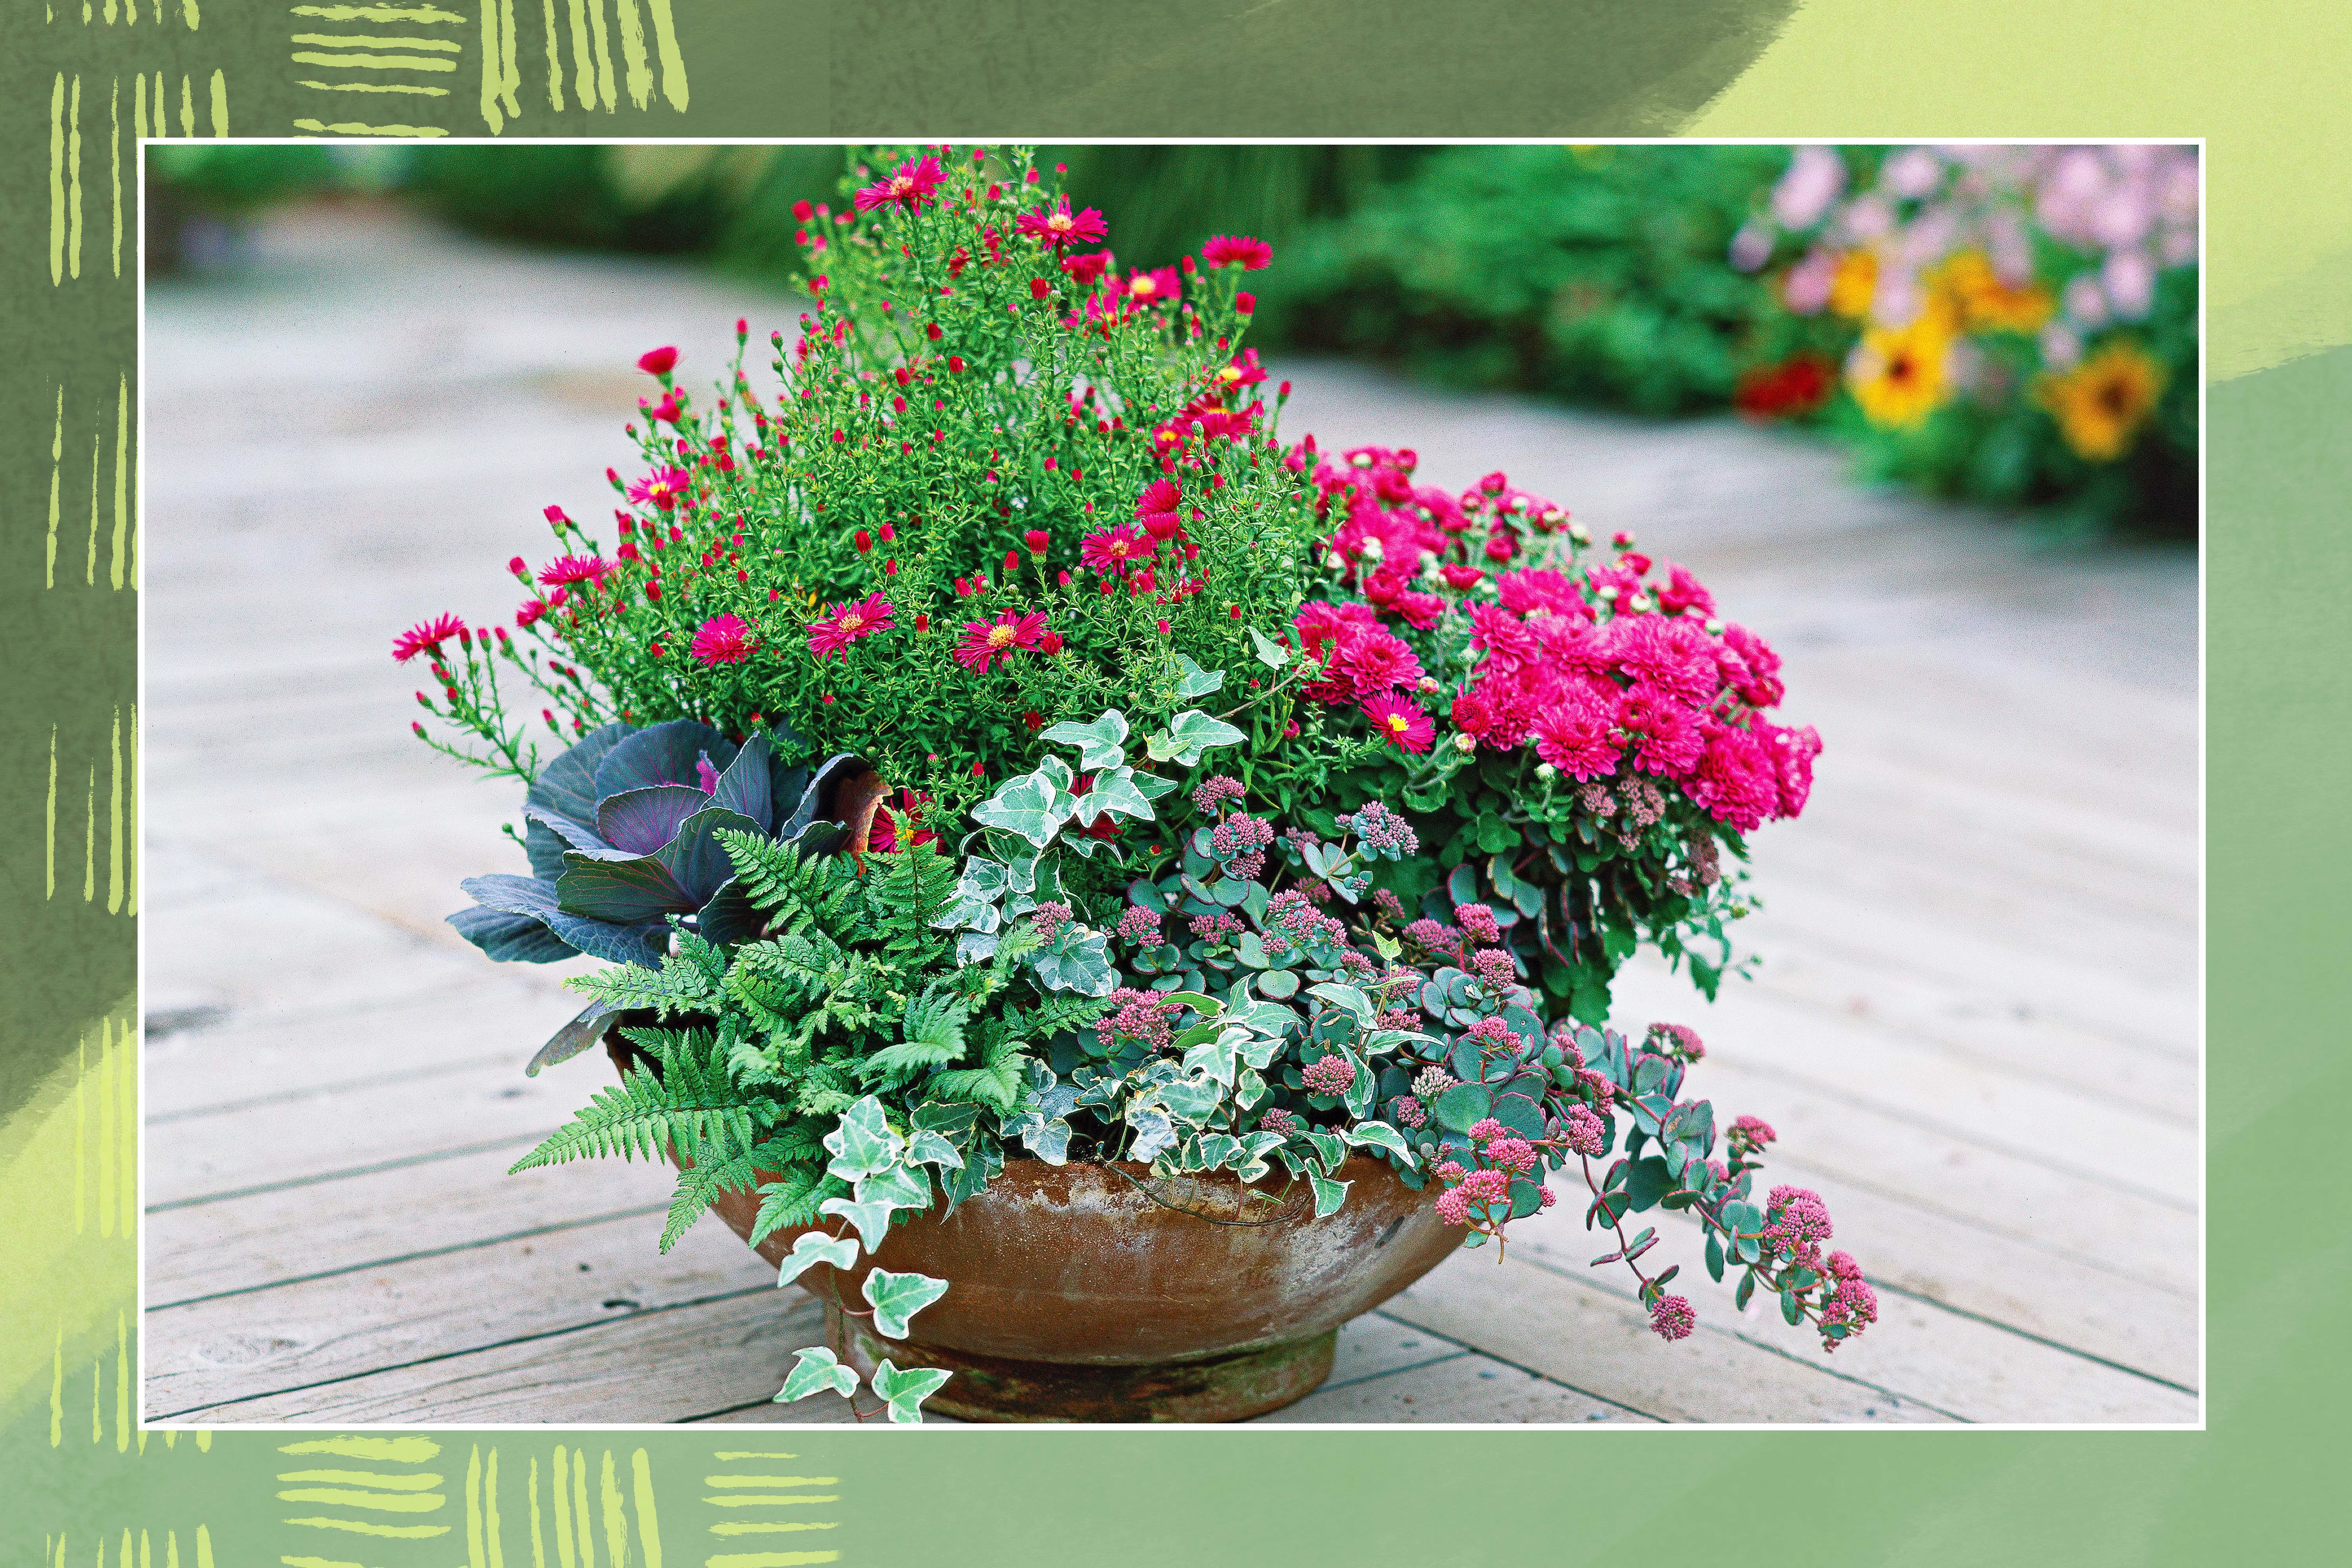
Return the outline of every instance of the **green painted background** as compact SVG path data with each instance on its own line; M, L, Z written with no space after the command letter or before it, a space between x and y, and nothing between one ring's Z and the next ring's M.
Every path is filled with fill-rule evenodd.
M1288 0L1147 7L1055 0L376 0L447 21L320 17L257 0L10 0L0 75L12 158L0 169L1 647L9 660L0 773L0 900L12 932L0 1089L0 1561L54 1568L792 1568L799 1563L1489 1563L1516 1550L1538 1562L2122 1564L2336 1559L2352 1250L2327 1174L2347 1096L2343 787L2352 770L2347 503L2352 479L2352 11L2292 1L2116 6L2082 0L1654 0L1650 4ZM436 1432L332 1447L336 1434L141 1434L135 1426L133 963L136 910L135 135L296 134L301 121L509 135L1293 135L2209 136L2210 400L2210 1429L2206 1434L961 1432ZM458 43L452 70L393 73L441 94L321 91L294 33L415 24Z

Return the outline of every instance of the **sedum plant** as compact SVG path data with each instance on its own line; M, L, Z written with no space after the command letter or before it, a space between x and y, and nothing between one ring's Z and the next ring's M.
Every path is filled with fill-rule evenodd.
M1334 1214L1369 1156L1495 1253L1574 1180L1603 1266L1630 1267L1659 1334L1688 1334L1695 1314L1633 1216L1677 1210L1705 1227L1709 1265L1746 1301L1763 1289L1831 1349L1871 1323L1875 1303L1813 1193L1757 1182L1771 1130L1685 1093L1698 1037L1664 1024L1635 1038L1607 1028L1610 977L1648 942L1712 993L1728 972L1746 834L1803 807L1818 737L1775 722L1779 660L1690 577L1492 476L1460 494L1421 483L1412 453L1284 443L1242 337L1265 246L1226 237L1177 268L1124 267L1021 150L898 149L856 168L844 210L804 215L815 309L762 394L738 363L706 409L676 383L673 350L643 360L660 394L632 429L645 460L606 538L550 508L561 547L512 620L484 634L445 616L398 639L442 684L427 743L527 784L520 842L532 874L475 878L456 926L495 959L600 958L613 966L570 982L588 1003L531 1068L612 1037L629 1047L624 1075L517 1167L614 1155L677 1163L666 1248L720 1195L756 1196L753 1240L789 1237L780 1284L868 1258L898 1224L971 1201L1014 1160L1119 1162L1163 1176L1227 1174L1283 1213ZM895 1420L915 1421L947 1373L883 1360L866 1377L819 1347L803 1352L778 1397L870 1393ZM871 1268L860 1312L890 1342L954 1282ZM568 748L542 765L516 682Z

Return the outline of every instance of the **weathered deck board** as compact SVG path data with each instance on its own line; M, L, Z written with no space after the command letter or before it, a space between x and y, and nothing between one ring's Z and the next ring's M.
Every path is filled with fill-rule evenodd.
M391 630L435 609L497 610L497 562L543 550L542 504L592 514L638 379L616 371L650 342L682 342L689 364L721 363L740 295L719 281L646 265L499 254L415 229L363 224L349 241L298 218L263 245L264 270L232 294L162 287L150 295L147 770L147 1409L215 1423L269 1420L851 1422L840 1400L770 1403L794 1349L817 1338L817 1310L711 1224L656 1253L667 1173L619 1163L504 1173L611 1073L593 1058L524 1079L520 1063L576 1007L555 969L488 965L443 924L460 879L515 859L495 833L515 794L431 757L404 734L411 675L382 656ZM1843 484L1829 447L1724 423L1655 426L1411 387L1345 365L1306 366L1289 421L1331 447L1407 439L1441 483L1496 468L1690 565L1787 656L1790 716L1829 740L1807 816L1756 836L1758 913L1737 934L1764 963L1711 1005L1647 957L1619 983L1619 1018L1690 1022L1709 1042L1693 1087L1780 1130L1768 1177L1819 1188L1881 1291L1883 1322L1834 1356L1704 1279L1693 1227L1664 1215L1654 1262L1679 1261L1702 1327L1680 1344L1656 1340L1619 1270L1592 1270L1577 1195L1517 1228L1507 1262L1467 1252L1341 1334L1338 1370L1281 1422L2194 1422L2199 1379L2200 1057L2194 563L2178 552L2039 550L2004 522Z

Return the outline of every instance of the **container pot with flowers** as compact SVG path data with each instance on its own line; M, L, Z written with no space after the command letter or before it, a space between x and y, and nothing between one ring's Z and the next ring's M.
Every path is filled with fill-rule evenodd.
M738 357L705 407L659 349L610 535L549 508L557 558L509 565L529 594L509 626L425 622L394 649L432 662L428 743L526 785L518 839L530 872L475 878L455 925L495 960L605 959L576 984L591 1000L530 1069L604 1044L621 1078L522 1163L620 1153L679 1167L664 1247L710 1210L827 1309L827 1342L801 1351L778 1399L866 1391L893 1419L1166 1420L1239 1419L1300 1397L1327 1373L1339 1325L1570 1191L1668 1339L1694 1321L1638 1215L1683 1209L1706 1227L1708 1269L1836 1346L1874 1319L1874 1300L1812 1193L1758 1182L1769 1129L1684 1093L1699 1040L1674 1025L1629 1037L1608 1027L1611 975L1648 942L1711 993L1729 967L1745 833L1802 807L1818 740L1773 723L1778 660L1680 568L1658 565L1493 475L1458 494L1418 482L1411 452L1286 444L1244 332L1264 244L1221 237L1175 268L1120 269L1097 212L1073 209L1023 150L913 148L855 163L845 208L802 213L816 305L759 388Z

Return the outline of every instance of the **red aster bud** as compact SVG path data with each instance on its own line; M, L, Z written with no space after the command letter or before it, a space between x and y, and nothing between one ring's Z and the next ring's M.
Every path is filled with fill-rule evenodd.
M1050 542L1050 536L1045 530L1030 530L1024 534L1024 543L1034 555L1043 555L1046 551Z
M674 346L664 346L649 351L639 358L637 364L640 370L658 377L668 375L678 359L678 350Z
M872 537L867 531L861 529L855 531L853 537L854 545L858 553L865 554L871 551L873 544Z
M1247 291L1237 291L1234 302L1237 312L1244 316L1248 316L1254 313L1255 300L1254 294Z

